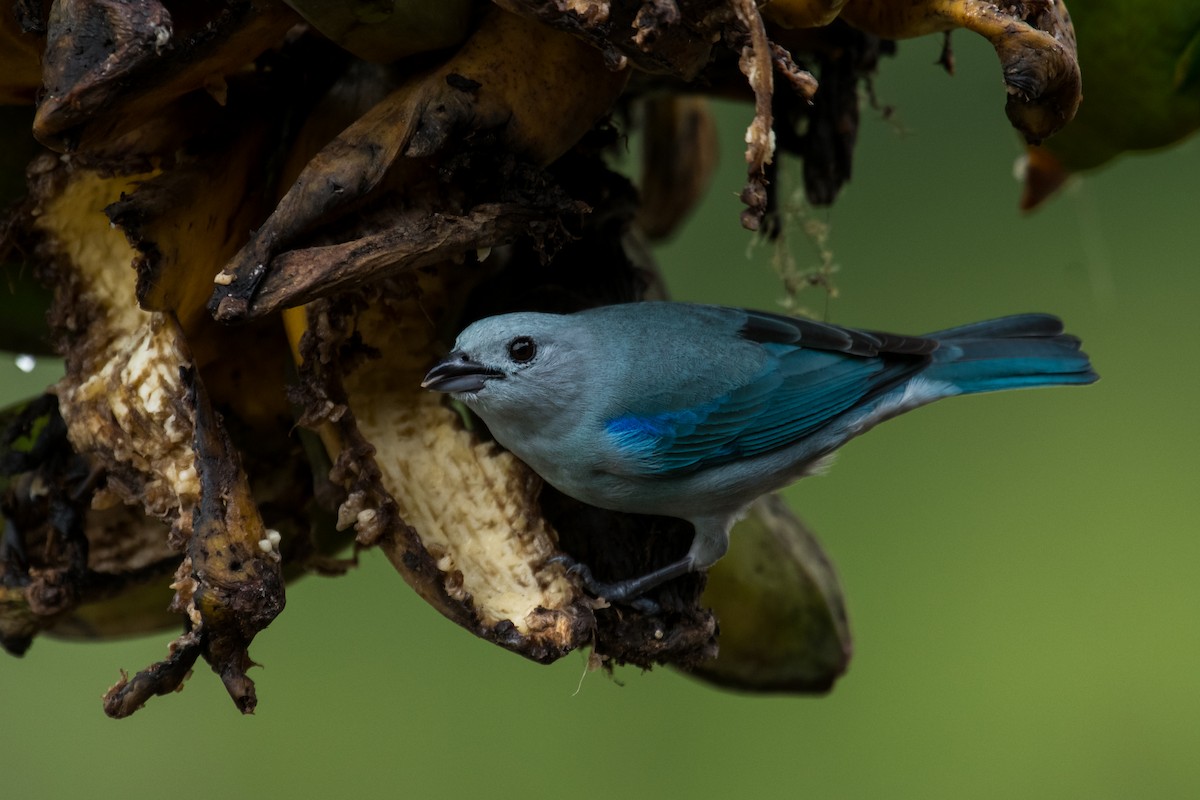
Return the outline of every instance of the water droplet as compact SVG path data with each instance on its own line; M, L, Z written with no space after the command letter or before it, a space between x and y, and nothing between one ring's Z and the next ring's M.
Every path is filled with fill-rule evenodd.
M32 372L37 367L37 361L34 356L26 354L18 354L15 359L15 364L17 368L23 372L28 373Z

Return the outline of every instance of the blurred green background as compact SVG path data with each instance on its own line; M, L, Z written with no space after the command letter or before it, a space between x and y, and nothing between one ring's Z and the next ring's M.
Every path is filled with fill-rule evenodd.
M994 56L983 40L959 34L956 78L936 68L940 37L902 43L899 58L884 62L876 89L894 119L866 110L853 182L833 210L816 215L831 224L840 296L826 308L831 321L915 333L1017 311L1052 310L1083 338L1103 381L1093 387L1011 393L946 402L892 421L845 448L830 474L793 486L787 497L818 533L837 565L846 588L857 649L849 672L828 698L749 697L718 691L667 670L586 674L583 653L544 668L474 639L419 601L378 553L367 553L359 571L339 580L309 578L289 587L287 609L253 646L260 703L256 717L242 718L203 665L180 694L154 700L127 721L105 719L99 698L123 668L135 671L164 656L168 634L96 646L39 639L24 658L0 661L0 784L6 797L321 796L366 797L591 797L1179 798L1200 796L1200 535L1198 369L1190 362L1200 344L1197 197L1200 141L1163 154L1128 158L1085 180L1031 218L1020 217L1012 165L1021 150L1003 114L1003 89ZM742 138L749 107L722 106L722 166L707 205L661 254L676 298L773 308L782 293L765 247L747 257L749 238L738 225ZM0 363L0 389L7 403L54 379L52 364L29 376ZM794 252L802 267L818 257L797 233ZM810 293L801 303L826 313L825 299Z

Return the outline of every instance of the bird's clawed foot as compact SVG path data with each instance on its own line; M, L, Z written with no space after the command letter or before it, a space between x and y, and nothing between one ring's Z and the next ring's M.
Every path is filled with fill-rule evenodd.
M641 595L657 583L645 584L645 577L611 582L603 582L596 579L588 566L563 552L550 558L548 563L556 563L565 567L568 573L577 577L584 588L589 594L613 604L624 605L644 614L654 614L661 611L661 606L655 601Z

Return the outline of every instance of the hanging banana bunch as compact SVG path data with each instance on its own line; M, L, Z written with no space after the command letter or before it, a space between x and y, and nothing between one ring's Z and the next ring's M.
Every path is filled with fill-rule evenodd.
M469 320L516 308L564 311L664 294L645 242L671 235L709 187L717 144L704 92L748 99L743 225L757 230L775 207L770 181L777 146L805 158L810 195L830 203L849 173L858 87L894 39L965 26L991 39L1002 61L1010 119L1029 141L1041 141L1074 115L1080 84L1069 22L1061 2L991 3L969 0L892 4L877 0L661 0L376 2L26 0L0 14L0 131L5 147L0 349L60 353L67 372L47 393L0 414L0 646L19 655L39 633L89 640L177 627L163 660L117 682L104 698L107 714L126 717L153 696L176 690L199 658L212 666L243 713L256 707L249 652L254 636L284 609L286 581L307 572L345 572L339 552L380 548L421 598L482 639L544 663L586 645L596 666L669 664L719 684L760 691L827 691L846 667L851 647L840 587L818 543L777 500L756 504L708 581L695 574L661 586L644 606L614 608L589 596L564 564L582 559L602 575L640 574L678 557L692 536L686 522L605 512L560 495L489 438L479 423L420 387L421 377ZM604 162L619 139L615 111L641 127L648 145L640 192Z

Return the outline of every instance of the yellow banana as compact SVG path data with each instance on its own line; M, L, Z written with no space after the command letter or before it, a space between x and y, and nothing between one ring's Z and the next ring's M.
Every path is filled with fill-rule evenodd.
M899 3L882 0L848 0L839 16L852 25L875 35L890 39L908 38L960 28L971 30L987 38L1000 59L1007 91L1006 114L1028 142L1037 143L1058 131L1074 117L1082 97L1081 80L1074 32L1063 0L1025 0L1010 4L998 4L989 0L922 0Z

